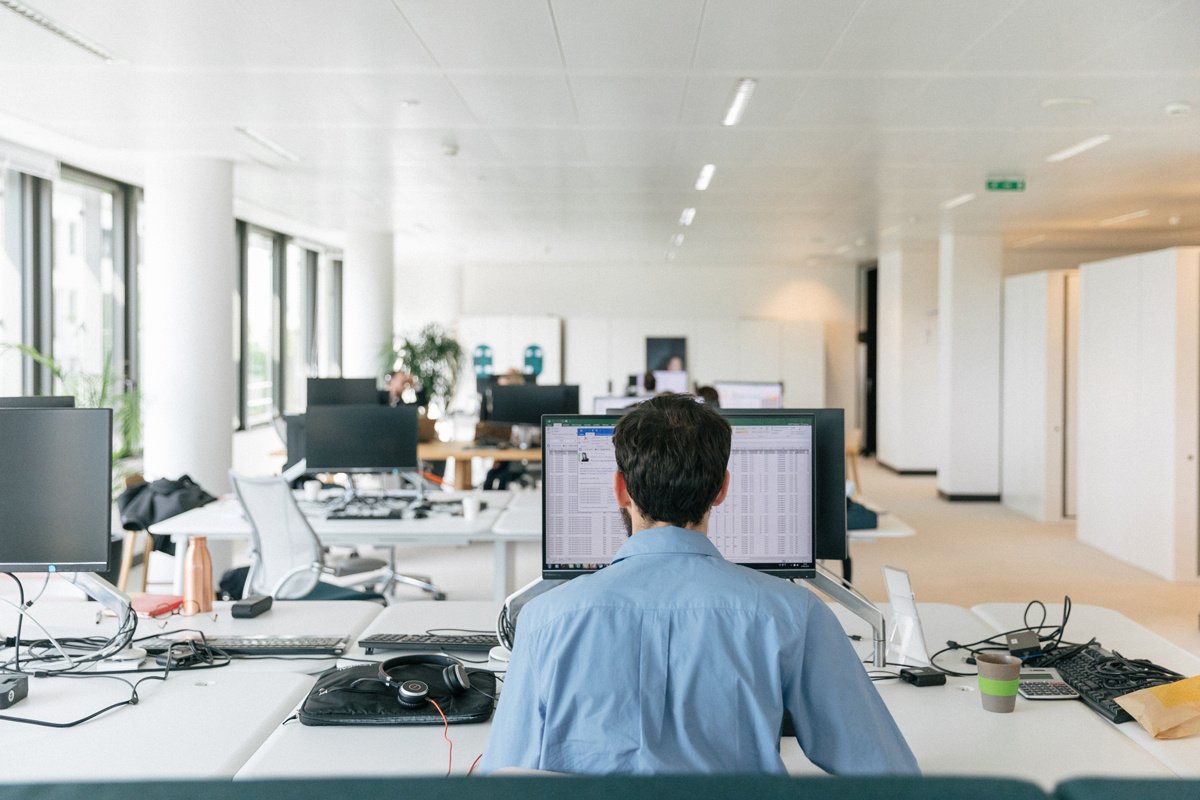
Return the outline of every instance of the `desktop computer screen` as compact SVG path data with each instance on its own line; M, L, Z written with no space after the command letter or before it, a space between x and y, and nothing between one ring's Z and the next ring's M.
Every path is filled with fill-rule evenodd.
M285 470L293 466L305 457L305 414L284 414L282 418L285 428L286 461L284 466Z
M310 378L307 382L307 406L374 404L380 404L380 393L373 378L352 379Z
M538 425L543 414L575 414L579 412L579 387L575 385L497 385L491 388L488 399L490 421L502 423Z
M0 397L0 409L13 408L75 408L75 400L74 396L28 396L26 397Z
M112 410L108 409L40 408L3 408L0 412L0 509L0 572L28 571L45 572L87 572L108 570L112 495Z
M783 409L783 382L763 382L715 381L712 387L717 391L719 404L722 408L739 409Z
M310 407L304 416L306 469L311 472L381 472L393 470L414 470L418 468L417 445L417 411L416 406L344 405Z
M649 395L619 395L615 396L603 396L595 397L593 401L593 414L608 414L620 409L624 409L628 407L644 401L651 398Z
M766 415L725 415L733 429L729 469L731 477L727 498L710 514L708 537L728 560L772 574L788 577L811 577L815 571L814 528L814 415L787 411ZM570 578L606 567L627 536L613 493L613 475L617 468L612 436L619 415L565 415L544 417L542 429L543 475L543 578Z

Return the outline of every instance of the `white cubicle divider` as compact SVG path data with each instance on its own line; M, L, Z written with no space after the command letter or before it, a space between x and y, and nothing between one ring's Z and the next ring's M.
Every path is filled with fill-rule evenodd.
M1076 412L1071 402L1076 394L1067 389L1077 376L1077 350L1070 322L1077 322L1078 294L1077 273L1073 270L1051 270L1008 277L1004 285L1004 333L1002 415L1002 500L1005 505L1038 521L1057 521L1074 515L1073 500L1075 438L1069 434Z
M1086 264L1081 266L1079 364L1079 471L1077 531L1080 540L1130 564L1172 581L1198 578L1198 510L1200 506L1200 475L1197 468L1200 446L1200 247L1169 249Z

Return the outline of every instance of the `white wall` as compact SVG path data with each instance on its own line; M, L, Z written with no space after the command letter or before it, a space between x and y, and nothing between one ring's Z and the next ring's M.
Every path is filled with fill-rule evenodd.
M1065 313L1067 271L1030 273L1007 278L1004 283L1004 333L1002 419L1002 501L1007 506L1038 521L1060 520L1063 516Z
M938 419L937 252L933 247L906 246L881 252L878 264L877 318L878 332L876 388L877 406L877 458L881 463L900 471L926 471L935 469L937 462Z
M468 315L508 314L529 315L555 314L565 318L566 380L581 382L581 397L606 390L608 378L622 386L628 372L644 368L644 336L687 334L691 377L702 382L737 377L785 381L785 392L811 392L820 367L795 367L814 362L806 353L813 340L813 325L821 327L824 404L846 408L848 425L857 425L855 368L856 334L856 271L846 266L802 267L748 267L736 270L718 267L563 265L469 265L463 268L461 313ZM609 339L612 326L605 327L605 319L623 321L616 356L591 352L588 344ZM598 365L574 378L573 365L588 357ZM736 368L740 375L718 374ZM810 323L802 326L779 325L792 322Z
M1077 532L1079 539L1129 563L1170 580L1194 580L1197 576L1197 452L1200 436L1200 248L1183 248L1159 251L1082 265L1080 282L1079 449Z

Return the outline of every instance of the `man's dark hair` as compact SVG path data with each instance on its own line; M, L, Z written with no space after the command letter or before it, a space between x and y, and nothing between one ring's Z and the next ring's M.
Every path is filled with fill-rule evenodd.
M700 522L720 491L729 460L732 433L730 425L712 407L699 403L691 395L665 394L642 402L626 413L616 425L613 440L618 469L623 475L630 495L644 517L653 522L663 522L682 527Z

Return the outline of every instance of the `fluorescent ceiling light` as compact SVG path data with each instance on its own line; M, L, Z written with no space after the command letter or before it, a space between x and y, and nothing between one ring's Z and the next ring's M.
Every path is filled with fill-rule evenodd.
M272 140L252 129L235 125L235 130L252 141L269 150L278 156L292 163L296 163L301 160L299 156Z
M0 6L4 7L73 45L107 62L117 61L116 56L95 42L57 22L41 12L34 9L19 0L0 0Z
M1013 244L1013 247L1024 247L1041 242L1047 239L1046 234L1036 234L1017 241Z
M688 207L683 210L678 223L683 226L690 226L694 219L696 211L695 207Z
M672 238L672 244L677 247L682 245L684 238L684 233L677 233Z
M976 193L965 193L939 204L943 210L950 210L970 202L976 198Z
M1107 142L1112 138L1111 135L1103 134L1082 141L1072 146L1047 156L1045 160L1051 163L1061 162L1094 148Z
M1101 220L1099 224L1103 226L1117 224L1146 217L1151 213L1149 209L1140 210L1128 213Z
M1095 100L1093 98L1081 96L1068 96L1064 97L1051 97L1042 100L1040 104L1042 108L1049 108L1061 106L1091 106L1095 104Z
M695 184L695 189L703 191L708 188L715 172L715 164L705 164L701 169Z
M722 122L723 126L733 126L740 122L756 86L756 80L749 78L742 78L737 83L734 95Z

